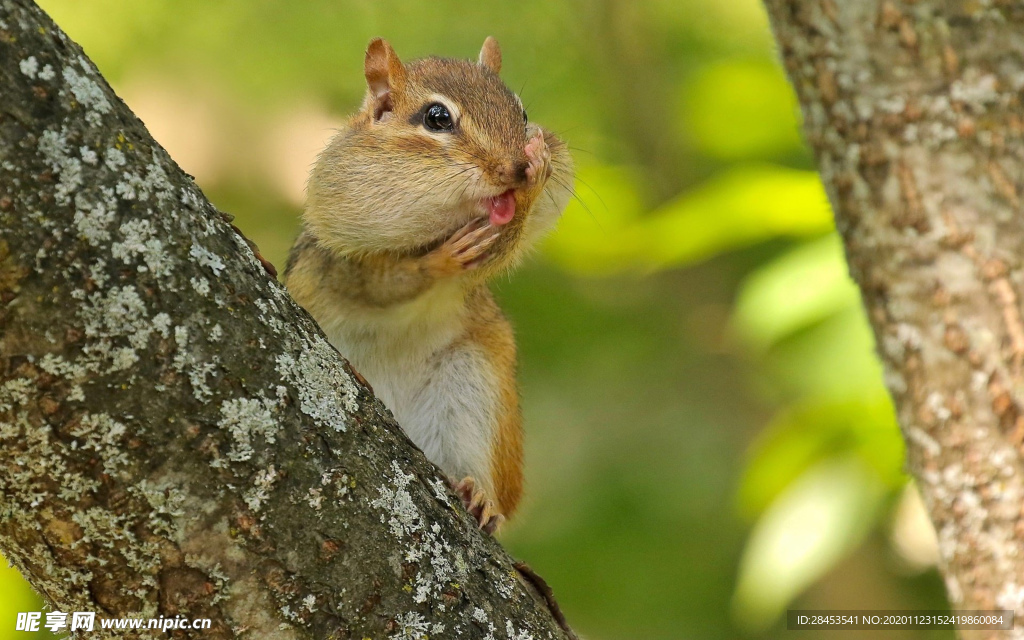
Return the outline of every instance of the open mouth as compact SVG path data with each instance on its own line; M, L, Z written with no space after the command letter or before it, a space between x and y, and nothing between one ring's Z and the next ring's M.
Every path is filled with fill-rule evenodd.
M490 223L495 226L501 226L511 222L515 214L515 206L514 191L510 189L494 197L486 198L482 201L484 207L488 213Z
M491 226L500 227L509 223L514 219L516 206L513 188L495 196L483 198L479 202L480 211L485 214L478 219L478 224L483 225L485 219ZM429 242L410 251L411 255L423 255L437 248L461 230L466 223L462 223L454 228L441 234Z

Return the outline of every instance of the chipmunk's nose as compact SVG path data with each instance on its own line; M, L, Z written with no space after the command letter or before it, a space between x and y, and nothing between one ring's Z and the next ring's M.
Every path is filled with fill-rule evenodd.
M512 185L517 185L525 183L527 179L527 174L528 162L524 161L514 161L505 165L499 172L499 177L504 183Z
M525 182L527 179L527 169L529 165L527 161L521 161L515 165L515 177L517 182Z

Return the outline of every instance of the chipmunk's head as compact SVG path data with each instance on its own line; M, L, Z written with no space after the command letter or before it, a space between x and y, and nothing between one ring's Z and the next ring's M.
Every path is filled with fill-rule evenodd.
M427 57L404 65L386 40L374 39L367 48L364 70L368 89L361 109L335 137L319 158L309 180L305 222L325 246L343 254L385 251L414 252L435 246L474 218L487 217L492 225L500 226L502 238L496 244L506 255L518 254L532 240L553 226L571 194L572 162L565 144L530 121L521 99L500 80L501 54L497 41L487 37L476 61ZM527 145L531 137L542 135L551 154L551 169L539 197L524 198L526 187L531 185Z

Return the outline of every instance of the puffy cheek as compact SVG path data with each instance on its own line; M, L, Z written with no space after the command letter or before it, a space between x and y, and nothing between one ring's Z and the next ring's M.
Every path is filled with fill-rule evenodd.
M358 155L326 152L318 164L309 188L306 221L314 233L336 249L344 252L398 250L417 247L434 240L474 217L473 204L479 180L479 169L451 159L436 149L422 149L397 153L394 148L361 140L359 144L364 152Z
M339 162L324 170L315 183L311 182L305 219L310 230L325 243L341 252L374 251L398 248L405 245L405 239L414 236L417 230L410 217L405 212L410 194L403 189L395 187L396 168L385 163L364 162L359 164Z
M463 166L452 163L438 171L422 172L417 179L410 182L410 207L406 214L422 219L434 228L450 229L454 225L467 222L471 219L482 214L480 202L483 197L492 195L493 188L488 186L482 179L480 170L473 165Z
M364 208L361 215L364 238L371 238L378 250L392 250L417 247L431 242L466 222L475 215L465 201L465 194L470 190L468 174L455 177L449 174L427 171L422 167L405 172L404 179L399 187L382 189L373 197L363 199L358 206ZM368 204L376 201L377 207Z

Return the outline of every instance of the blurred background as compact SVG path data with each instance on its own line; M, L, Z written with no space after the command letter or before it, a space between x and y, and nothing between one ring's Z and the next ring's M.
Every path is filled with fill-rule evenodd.
M826 199L798 130L798 108L775 57L765 14L757 0L522 0L517 3L366 1L45 0L40 3L85 51L176 160L279 268L297 232L307 171L334 128L361 102L363 49L372 36L386 36L404 59L433 54L475 58L486 35L496 35L504 51L503 77L523 98L533 119L560 133L575 150L578 198L529 265L496 285L496 293L518 331L527 440L527 498L521 515L501 536L514 555L527 561L552 584L570 621L587 639L775 638L784 636L786 608L946 608L932 530L902 468L903 449L856 290L848 278ZM14 613L41 607L15 570L1 569L0 638L14 637ZM953 638L952 632L886 632L886 638ZM807 632L801 638L851 638L859 632Z

